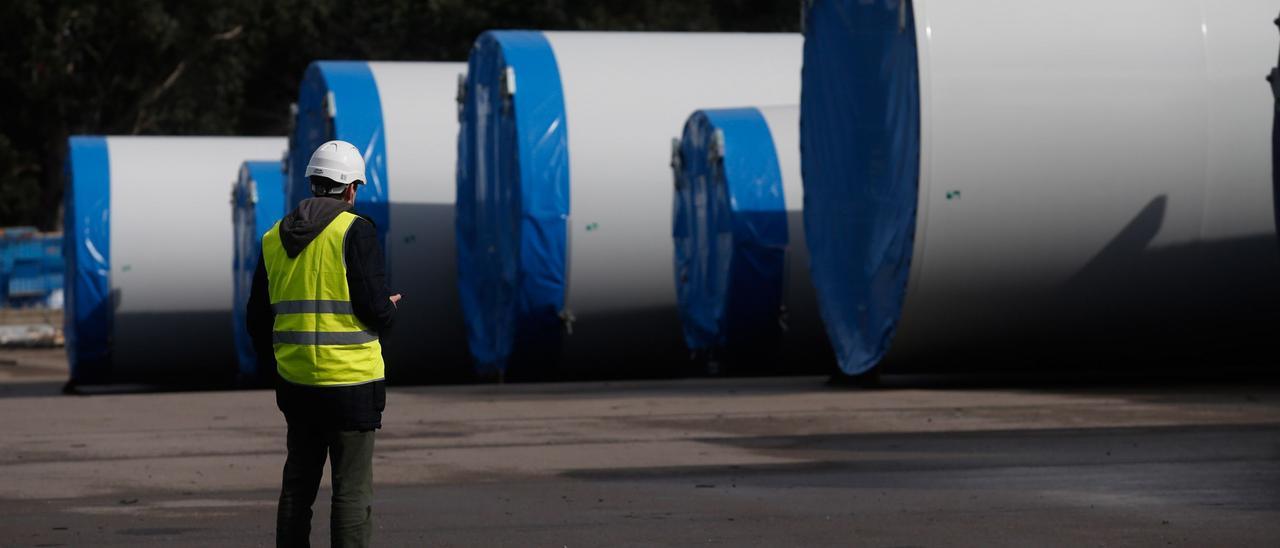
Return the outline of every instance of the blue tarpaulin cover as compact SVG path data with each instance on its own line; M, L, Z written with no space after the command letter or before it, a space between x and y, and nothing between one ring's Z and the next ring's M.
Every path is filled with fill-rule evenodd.
M522 349L544 349L557 343L561 333L560 313L565 300L567 236L566 223L569 211L569 156L563 94L554 51L540 31L492 31L480 35L471 52L460 122L457 182L457 252L460 298L466 322L469 348L479 373L504 372L512 355Z
M64 200L65 309L64 332L72 382L90 382L108 377L110 373L110 344L112 309L110 290L110 174L107 138L96 136L72 136L69 141Z
M686 344L694 350L754 348L777 341L781 334L779 316L784 290L787 246L789 240L783 185L775 145L766 121L757 108L698 110L687 120L673 164L676 182L673 216L674 261L678 302Z
M62 289L65 266L63 258L63 239L61 233L39 233L32 227L0 227L0 308L38 303L61 308L62 297L54 298L54 293Z
M242 165L233 192L233 312L232 317L234 338L241 379L256 379L259 374L256 355L245 324L247 304L260 251L262 237L286 212L284 206L284 179L281 162L277 161L247 161Z
M386 249L385 237L389 219L385 134L381 104L376 82L366 62L350 61L315 61L307 68L300 86L294 132L290 137L286 199L286 210L293 210L301 200L311 197L310 187L303 174L312 154L319 145L330 140L343 140L351 143L361 150L366 164L367 184L358 189L355 211L373 220L378 229L380 244Z
M811 256L811 274L820 302L820 310L841 369L850 376L865 372L878 364L888 351L902 312L915 229L920 159L920 108L916 37L911 3L902 1L818 0L809 4L804 14L805 37L801 105L801 143L806 237Z

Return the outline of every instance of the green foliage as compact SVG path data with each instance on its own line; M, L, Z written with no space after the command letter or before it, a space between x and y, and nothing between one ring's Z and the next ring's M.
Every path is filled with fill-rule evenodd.
M342 0L7 0L0 2L0 86L7 98L0 106L0 226L26 224L56 229L61 201L67 137L72 134L210 134L281 135L289 130L288 105L296 98L298 82L307 64L316 59L464 60L474 37L489 28L531 28L564 30L797 31L800 8L795 1L688 0L383 0L375 2Z

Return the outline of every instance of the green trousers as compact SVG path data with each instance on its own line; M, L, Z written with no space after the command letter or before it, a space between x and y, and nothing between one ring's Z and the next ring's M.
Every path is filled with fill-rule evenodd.
M364 547L369 545L372 531L371 507L372 493L372 459L374 444L374 431L328 431L289 426L287 440L288 455L283 473L283 480L277 515L277 547L309 547L312 509L322 477L326 456L330 460L332 481L331 547Z

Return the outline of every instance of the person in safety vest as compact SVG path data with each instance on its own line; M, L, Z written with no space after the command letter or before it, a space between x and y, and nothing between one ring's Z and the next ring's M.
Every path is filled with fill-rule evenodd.
M262 249L247 308L247 324L261 363L277 365L276 401L287 422L287 454L277 515L277 546L308 546L313 505L328 456L332 474L331 542L333 546L368 546L371 537L372 459L375 429L380 428L385 401L384 365L379 337L391 324L400 295L392 295L387 286L383 256L373 222L352 212L358 186L365 184L365 162L356 147L344 141L328 141L315 150L305 171L314 197L306 199L262 236Z

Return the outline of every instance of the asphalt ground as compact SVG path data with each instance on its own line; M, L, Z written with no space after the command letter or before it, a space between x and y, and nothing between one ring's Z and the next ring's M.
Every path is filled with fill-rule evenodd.
M818 377L749 378L392 388L375 458L375 545L405 546L1280 546L1280 386L1272 380L1177 377L888 377L881 389L831 387ZM131 388L86 396L60 395L66 367L55 350L0 351L0 544L7 546L256 546L273 544L275 502L284 454L284 425L270 391L150 392ZM313 542L328 544L326 487L317 502Z

